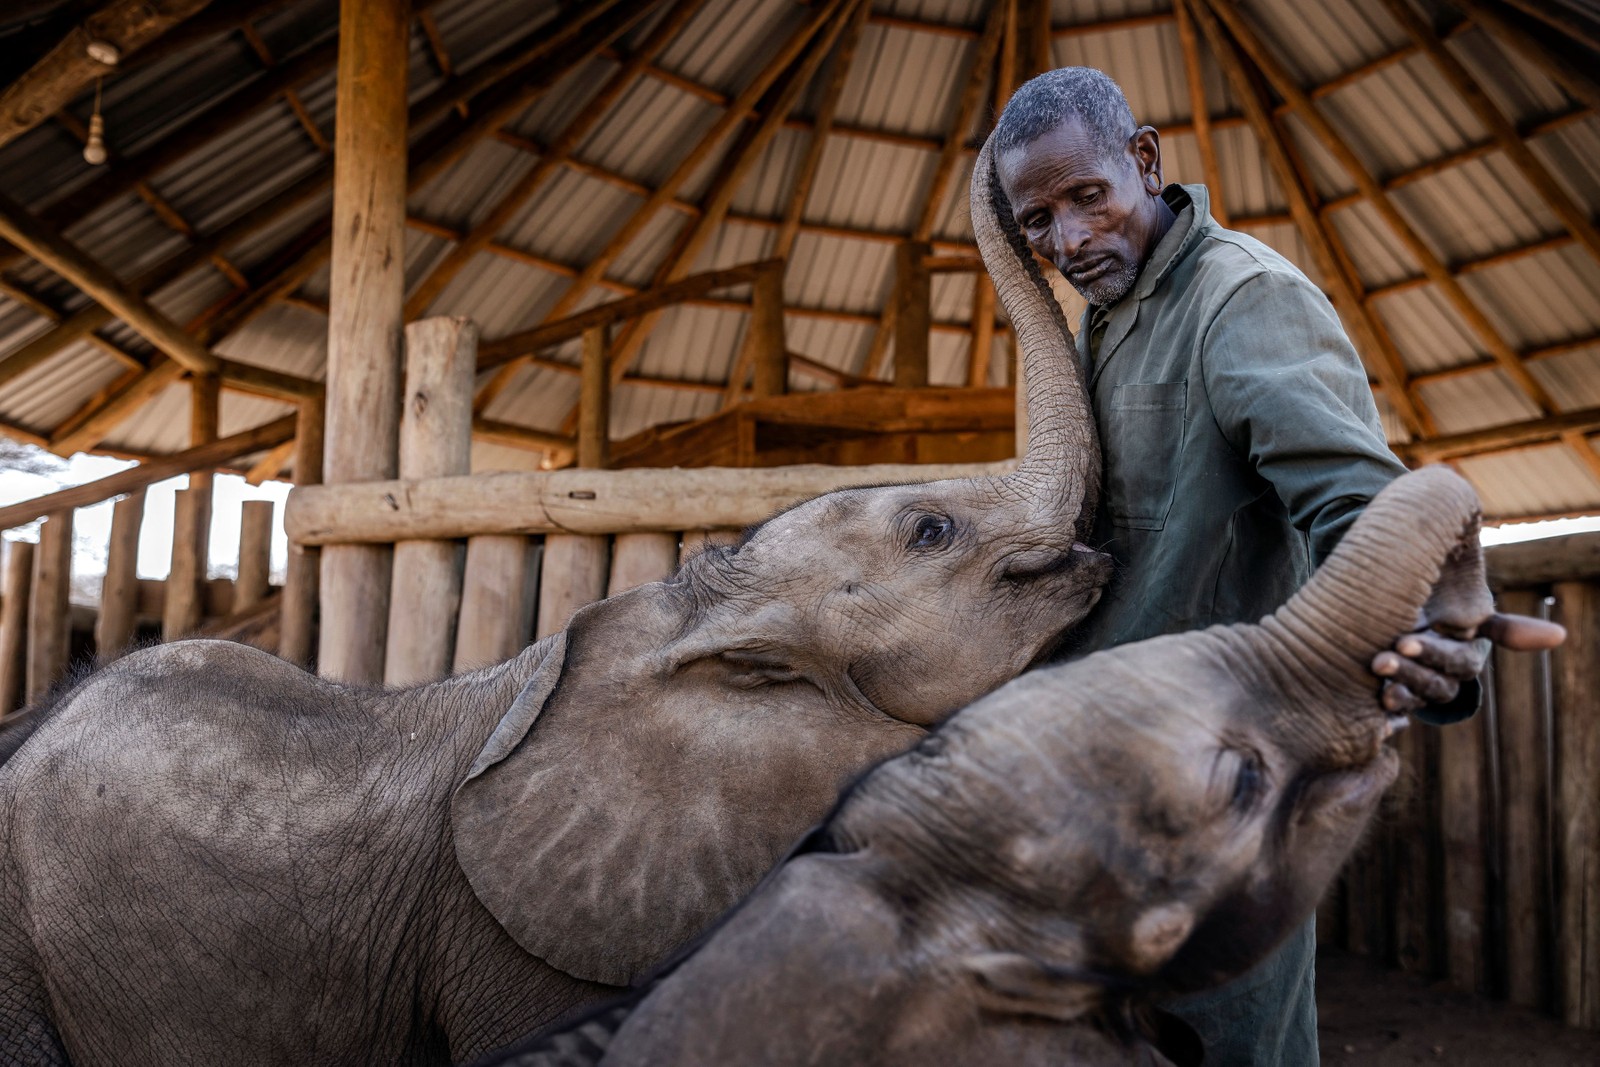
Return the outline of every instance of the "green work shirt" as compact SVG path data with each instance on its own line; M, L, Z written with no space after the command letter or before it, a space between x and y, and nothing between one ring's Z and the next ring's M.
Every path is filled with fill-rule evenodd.
M1118 573L1077 643L1083 652L1214 624L1253 621L1275 609L1303 584L1375 493L1406 469L1387 447L1365 372L1330 302L1289 260L1247 235L1222 228L1209 214L1206 187L1171 185L1162 195L1177 217L1146 263L1129 294L1113 305L1088 309L1078 340L1105 457L1094 542L1115 557Z

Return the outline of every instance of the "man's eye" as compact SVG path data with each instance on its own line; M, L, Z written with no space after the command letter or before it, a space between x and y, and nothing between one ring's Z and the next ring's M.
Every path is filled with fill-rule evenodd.
M1028 217L1024 223L1025 228L1032 232L1037 232L1042 230L1046 227L1047 221L1047 217L1042 214L1036 214Z
M924 548L935 547L947 542L954 526L947 517L927 515L918 519L913 529L910 545L911 548Z
M1100 199L1101 194L1099 190L1081 195L1077 199L1078 205L1089 205L1095 203Z

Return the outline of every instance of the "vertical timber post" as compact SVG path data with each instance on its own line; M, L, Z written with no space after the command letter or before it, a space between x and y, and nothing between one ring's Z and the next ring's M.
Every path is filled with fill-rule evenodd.
M926 260L932 248L926 241L906 241L899 244L896 251L896 269L893 378L895 386L901 388L918 388L927 386L929 381L929 344L931 325L930 310L931 282Z
M1595 654L1600 645L1600 583L1572 581L1556 583L1557 620L1569 631L1566 643L1554 652L1556 786L1555 793L1559 881L1556 887L1559 913L1556 944L1562 957L1557 963L1561 992L1561 1015L1568 1025L1591 1029L1600 1028L1600 802L1600 686L1600 663Z
M0 607L0 716L15 710L23 703L26 690L27 640L31 586L35 547L31 542L6 542L6 555Z
M756 397L782 395L787 392L788 362L784 320L783 290L785 269L782 261L775 261L762 268L753 285L749 344L753 345L754 367L753 392Z
M465 318L435 317L414 322L405 328L406 367L404 401L400 430L399 475L407 479L462 475L470 471L472 406L477 352L477 327ZM453 632L460 605L462 584L458 544L449 540L411 540L395 544L384 677L388 685L423 683L445 677L452 667Z
M581 391L577 465L585 468L602 469L608 466L610 394L610 377L608 365L608 327L600 325L585 330L582 337Z
M73 512L69 510L51 514L41 523L38 548L34 558L33 581L29 604L29 628L25 699L29 704L41 699L61 676L67 666L70 629L69 594Z
M1488 931L1486 892L1487 883L1484 810L1486 789L1485 776L1484 726L1486 714L1438 730L1441 828L1444 852L1443 891L1445 918L1445 961L1450 984L1468 993L1487 993L1485 938Z
M145 498L142 489L117 501L114 505L105 576L103 581L100 609L96 624L96 656L101 664L108 663L125 649L134 636L137 605L137 552L144 511Z
M675 533L620 533L614 536L609 578L606 596L613 596L632 588L667 578L675 571L678 562L679 538Z
M236 615L255 607L267 597L269 583L271 538L275 505L271 500L249 500L241 504L239 557L231 613Z
M407 74L411 18L409 0L341 0L337 72L336 137L324 475L329 483L390 479L396 475L400 407L407 138ZM382 680L393 548L375 545L329 545L322 554L321 617L318 670L325 677L354 682L376 682Z
M164 585L162 628L162 641L173 641L191 634L198 629L202 616L202 593L204 569L201 552L201 539L197 534L202 502L209 492L191 488L174 492L173 534L169 573Z
M290 542L284 588L281 604L279 657L305 667L311 662L318 601L320 550L315 546L300 545ZM321 484L323 465L324 402L319 397L300 401L296 427L294 466L294 478L296 487Z

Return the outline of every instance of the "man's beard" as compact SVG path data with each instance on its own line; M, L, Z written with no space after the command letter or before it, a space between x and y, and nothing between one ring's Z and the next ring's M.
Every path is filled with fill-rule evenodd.
M1093 306L1104 306L1116 303L1130 292L1136 282L1139 271L1135 265L1124 262L1118 269L1093 280L1085 286L1079 286L1068 276L1068 283Z

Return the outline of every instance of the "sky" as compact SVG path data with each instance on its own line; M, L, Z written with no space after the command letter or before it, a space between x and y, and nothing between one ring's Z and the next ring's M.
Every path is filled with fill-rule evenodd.
M234 474L216 476L208 573L210 577L232 577L236 570L239 538L240 504L245 500L273 500L275 504L271 567L274 582L281 582L287 559L287 542L283 526L283 505L292 485L272 480L256 488ZM57 472L43 476L19 470L0 460L0 506L101 478L133 465L130 461L80 453L61 463ZM150 485L146 492L145 518L140 539L137 569L140 578L164 579L169 571L175 491L187 487L187 475ZM104 573L113 501L77 510L74 522L74 600L92 600L98 588L98 577ZM1486 527L1481 534L1485 546L1600 529L1600 516ZM6 540L37 540L37 523L3 532ZM48 464L49 454L39 451L40 458Z

